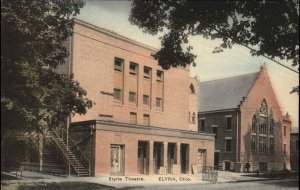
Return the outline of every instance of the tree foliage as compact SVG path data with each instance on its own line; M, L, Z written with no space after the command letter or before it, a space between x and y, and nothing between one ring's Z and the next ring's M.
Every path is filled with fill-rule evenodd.
M272 1L268 0L246 1L226 1L222 0L206 1L170 0L160 0L154 1L134 0L132 4L131 14L129 20L150 34L156 34L160 31L167 31L161 39L162 47L154 56L162 67L166 69L176 66L185 66L194 62L196 56L191 53L192 48L188 43L188 37L191 35L200 35L208 39L221 39L222 43L212 51L216 53L222 52L224 48L230 48L235 44L239 44L248 47L251 51L252 55L260 55L292 61L292 65L299 69L299 0L282 0Z
M65 63L68 52L62 43L72 34L73 22L72 17L79 13L79 11L83 4L80 0L3 0L1 3L1 105L1 131L12 128L34 127L39 129L50 125L56 125L65 120L67 116L75 113L84 114L91 105L91 101L86 98L86 91L82 89L78 83L68 76L58 74L54 69L59 65Z

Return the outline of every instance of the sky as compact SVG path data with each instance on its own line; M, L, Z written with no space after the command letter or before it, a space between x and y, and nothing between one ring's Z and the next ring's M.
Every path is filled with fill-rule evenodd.
M223 53L213 54L212 50L221 43L217 40L208 40L198 36L189 37L190 44L194 47L193 52L197 57L195 61L197 66L191 68L190 75L193 77L197 75L200 81L205 81L233 76L256 72L260 70L261 65L265 63L267 68L270 80L283 114L290 113L293 127L299 127L299 97L296 93L290 94L293 86L299 85L299 74L289 70L263 57L255 57L251 56L249 50L244 47L235 44L231 49L225 49ZM122 0L86 0L86 5L81 11L77 18L97 26L103 28L113 31L121 35L145 44L158 49L160 48L160 42L159 37L161 34L154 36L144 33L135 25L130 24L128 20L131 7L131 2ZM283 60L277 60L281 63L290 67L291 63Z

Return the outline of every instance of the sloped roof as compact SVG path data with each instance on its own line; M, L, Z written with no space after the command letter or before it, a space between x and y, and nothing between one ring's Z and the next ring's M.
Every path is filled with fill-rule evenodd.
M204 112L211 111L228 109L237 108L243 98L247 96L250 90L254 84L259 73L260 72L255 72L257 73L253 73L242 75L221 79L214 80L210 81L200 82L200 88L198 109L199 112Z

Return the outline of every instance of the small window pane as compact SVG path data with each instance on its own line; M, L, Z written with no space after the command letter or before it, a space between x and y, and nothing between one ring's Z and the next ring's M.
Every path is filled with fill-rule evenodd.
M146 105L150 105L150 99L148 95L143 95L143 104Z
M139 66L135 63L130 63L130 74L135 75L137 75L138 67Z
M136 93L134 92L129 92L129 102L137 103L136 102Z
M151 78L151 68L144 66L144 78L149 78L147 79Z
M119 89L114 89L114 99L117 100L122 100L121 90Z
M158 107L162 107L162 99L157 97L156 100L156 106Z
M130 123L132 124L136 124L137 122L137 114L132 112L130 114Z
M150 116L146 114L144 114L143 120L143 124L149 126L150 124Z
M157 73L157 81L161 81L159 82L163 81L163 72L158 70Z
M115 59L114 66L114 70L119 71L123 71L123 64L124 60L116 58Z

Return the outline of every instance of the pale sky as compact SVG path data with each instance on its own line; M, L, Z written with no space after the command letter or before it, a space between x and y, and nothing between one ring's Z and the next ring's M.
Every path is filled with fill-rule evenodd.
M191 77L198 75L199 81L204 81L255 72L259 71L260 67L263 63L266 63L271 82L283 114L287 112L291 115L293 127L299 127L299 96L296 94L289 94L293 86L299 85L299 74L291 71L263 57L252 57L248 49L238 45L234 45L232 49L227 49L222 53L216 54L212 54L214 47L218 46L220 41L214 40L208 40L204 39L199 36L196 36L188 39L193 47L194 47L193 52L197 57L195 61L197 63L196 67L191 67ZM87 0L85 7L81 11L77 18L97 26L103 28L113 31L121 35L156 48L160 48L159 36L154 36L144 33L136 25L131 25L128 20L131 7L131 2L118 0ZM289 66L292 64L286 62L283 60L278 60L283 64Z

